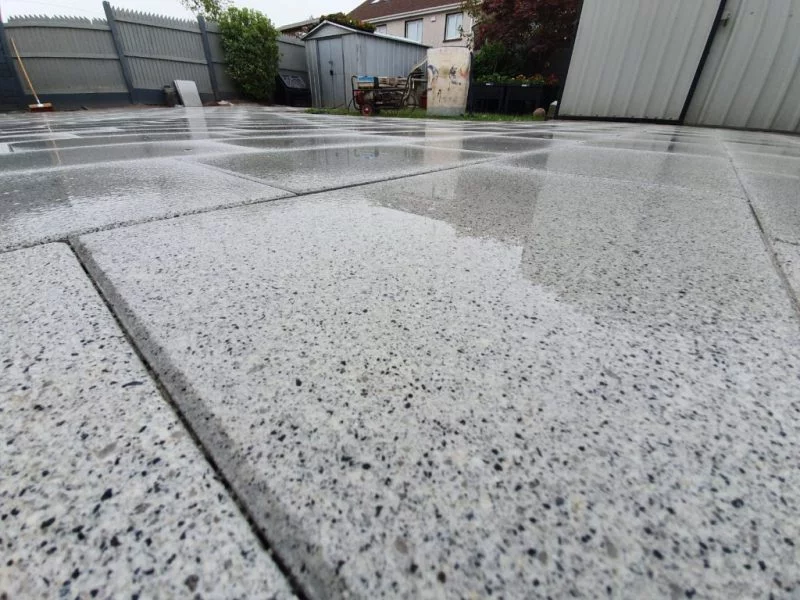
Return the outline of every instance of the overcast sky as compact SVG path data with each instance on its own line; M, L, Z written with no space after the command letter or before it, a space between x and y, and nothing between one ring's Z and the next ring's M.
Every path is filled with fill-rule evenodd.
M235 0L236 5L254 8L263 12L278 26L306 19L311 16L342 11L347 13L359 4L358 0ZM0 0L0 11L5 22L8 16L30 14L62 15L92 17L104 17L102 0ZM179 0L110 0L113 6L176 17L192 18L191 14L183 8Z

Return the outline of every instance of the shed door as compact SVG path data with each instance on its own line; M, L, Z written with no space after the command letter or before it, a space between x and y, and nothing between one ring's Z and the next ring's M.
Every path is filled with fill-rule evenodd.
M317 40L319 74L322 102L322 107L331 108L346 106L348 101L344 83L343 49L341 36L334 38L325 38Z
M7 42L2 24L0 24L0 110L13 110L22 108L26 105L21 84L15 70L14 59Z
M800 132L800 0L728 0L718 29L686 117L687 124L780 130Z

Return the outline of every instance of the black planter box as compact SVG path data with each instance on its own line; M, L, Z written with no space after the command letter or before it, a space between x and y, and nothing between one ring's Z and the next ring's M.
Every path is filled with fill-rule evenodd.
M551 102L557 99L558 86L551 86L535 84L516 83L494 84L473 82L470 87L468 102L468 111L473 112L479 112L510 114L532 114L535 109L542 108L546 110Z
M544 86L540 85L520 84L506 84L504 108L503 113L508 114L532 114L537 108L542 107L546 109L544 105Z
M502 113L503 111L505 96L505 88L504 84L476 83L472 82L470 86L468 97L468 111L479 113Z

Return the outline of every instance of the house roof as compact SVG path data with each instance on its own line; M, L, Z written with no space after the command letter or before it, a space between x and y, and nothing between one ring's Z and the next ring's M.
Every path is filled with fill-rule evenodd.
M291 30L311 25L317 23L318 19L316 18L311 18L305 20L288 24L278 27L279 31Z
M303 41L308 41L314 39L320 34L330 34L330 29L332 28L341 30L342 34L327 35L323 37L337 37L351 33L358 34L391 40L397 42L428 48L429 46L404 37L398 37L384 34L372 33L361 30L354 29L337 23L325 20L311 30L303 37Z
M454 0L366 0L347 15L362 21L384 17L392 15L431 9L442 6L450 6L454 4Z

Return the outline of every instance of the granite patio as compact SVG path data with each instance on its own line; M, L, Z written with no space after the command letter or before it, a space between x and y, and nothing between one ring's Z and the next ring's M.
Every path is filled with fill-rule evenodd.
M800 136L658 125L590 122L504 123L340 117L252 107L153 109L0 116L0 443L0 598L484 598L793 598L800 590Z

